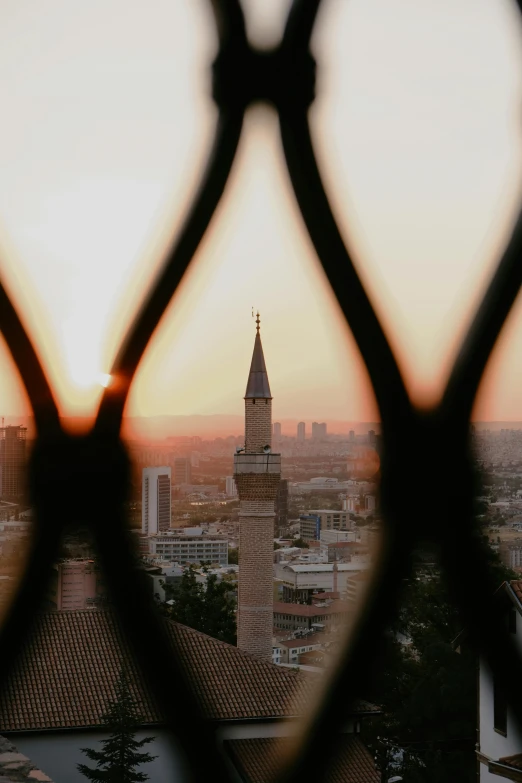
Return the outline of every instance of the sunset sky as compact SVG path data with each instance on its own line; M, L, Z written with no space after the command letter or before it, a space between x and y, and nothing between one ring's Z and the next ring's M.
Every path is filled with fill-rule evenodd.
M44 0L3 0L0 30L0 270L42 355L64 414L92 413L100 392L100 374L107 373L125 329L162 259L169 236L179 224L202 167L215 120L208 70L216 45L208 4L202 0ZM327 0L313 42L319 65L319 94L312 116L320 161L339 222L399 356L412 393L419 400L437 399L461 336L507 238L521 197L522 27L514 4L487 0ZM270 110L252 110L225 197L180 292L169 309L138 373L127 412L132 415L240 413L254 335L251 306L261 311L263 340L277 418L371 420L376 414L365 371L322 276L293 200L282 160L275 119ZM475 415L485 419L522 420L522 307L509 321ZM246 2L251 33L264 42L277 36L288 2ZM21 414L24 405L6 355L0 371L0 415Z

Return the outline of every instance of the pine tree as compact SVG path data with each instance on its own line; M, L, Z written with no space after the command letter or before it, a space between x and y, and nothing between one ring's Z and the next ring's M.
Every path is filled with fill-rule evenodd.
M89 748L81 748L82 752L92 761L96 761L96 767L92 768L82 764L77 765L78 770L88 779L97 783L141 783L150 779L145 773L136 771L136 767L153 761L155 757L146 752L139 752L142 747L155 739L150 736L139 741L135 739L135 732L140 722L137 705L131 695L126 677L122 669L116 684L116 698L109 703L108 710L102 717L105 726L111 733L109 737L101 741L103 749L99 751Z

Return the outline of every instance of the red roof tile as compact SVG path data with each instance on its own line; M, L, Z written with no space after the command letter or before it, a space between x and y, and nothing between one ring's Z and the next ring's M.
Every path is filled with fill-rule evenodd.
M510 585L519 601L522 605L522 580L511 580Z
M338 613L343 613L354 612L354 606L352 602L336 600L324 608L324 606L298 604L279 602L275 602L273 608L274 613L281 614L285 614L303 617L309 617L333 614ZM319 596L315 596L316 599L319 600Z
M268 783L276 778L284 763L292 740L285 737L261 738L225 741L225 746L244 783ZM347 734L342 737L340 750L325 780L329 783L380 783L381 777L370 754L358 736Z
M0 732L42 729L99 726L109 700L114 697L114 688L122 663L127 671L133 696L138 702L144 723L162 723L162 718L153 700L147 693L115 615L109 611L86 610L44 613L38 617L36 632L11 673L0 703ZM314 681L301 673L259 660L237 648L176 623L165 621L174 651L178 654L202 710L209 719L230 720L257 718L278 718L302 713L312 697Z

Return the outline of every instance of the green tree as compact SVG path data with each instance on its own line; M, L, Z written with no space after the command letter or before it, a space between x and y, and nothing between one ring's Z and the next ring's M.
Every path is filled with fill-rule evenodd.
M233 564L237 565L238 563L238 549L236 548L229 548L228 553L228 561L230 565L234 565Z
M297 538L292 542L294 547L303 548L309 548L309 543L305 541L301 538Z
M391 774L401 774L404 783L443 783L449 780L458 780L462 783L474 783L476 776L476 763L474 749L476 738L476 659L468 648L457 652L452 642L462 627L457 613L450 601L443 580L437 578L430 581L411 580L406 588L401 613L394 628L387 635L370 699L382 706L384 714L367 723L367 739L378 759L384 780Z
M232 596L235 587L225 580L219 581L214 573L207 576L206 585L197 582L194 568L186 568L178 585L165 585L165 590L169 603L167 612L171 619L200 631L222 641L232 644L236 644L236 623L234 602Z
M125 675L122 669L116 684L116 698L109 703L107 712L103 715L102 719L107 729L111 732L109 737L101 741L103 749L99 751L89 748L81 748L82 752L97 765L93 768L83 764L77 764L78 770L89 780L99 783L140 783L149 779L145 773L137 771L137 767L153 761L156 757L146 752L140 752L143 746L153 741L154 737L147 737L138 741L135 737L135 732L141 721L136 702L131 695Z

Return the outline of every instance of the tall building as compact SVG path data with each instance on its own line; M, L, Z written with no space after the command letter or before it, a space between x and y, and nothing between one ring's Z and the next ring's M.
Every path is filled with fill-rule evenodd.
M327 424L324 422L320 423L314 422L312 424L312 440L326 440L327 434Z
M276 537L279 537L288 526L288 499L289 495L288 484L288 480L282 479L280 482L275 502L275 508L276 516L274 533Z
M234 477L232 476L226 476L225 494L229 497L237 497L237 489Z
M146 535L152 535L169 530L171 518L171 469L168 465L158 467L148 467L143 469L142 478L142 533Z
M19 498L23 496L25 484L26 449L26 440L27 428L20 426L11 426L0 427L0 496L6 498Z
M273 427L273 434L274 440L278 440L281 439L281 423L277 422L274 422Z
M305 422L299 422L297 426L297 440L300 441L304 441L306 437L306 426Z
M192 479L191 472L191 459L184 457L178 457L173 460L173 471L174 469L173 482L176 485L187 484L191 484Z
M240 501L239 520L240 535L239 546L238 613L238 647L267 661L272 658L273 592L273 543L275 512L275 501L279 486L281 471L281 455L271 453L271 415L272 399L260 336L259 315L257 313L255 342L245 396L245 452L234 455L234 473Z

